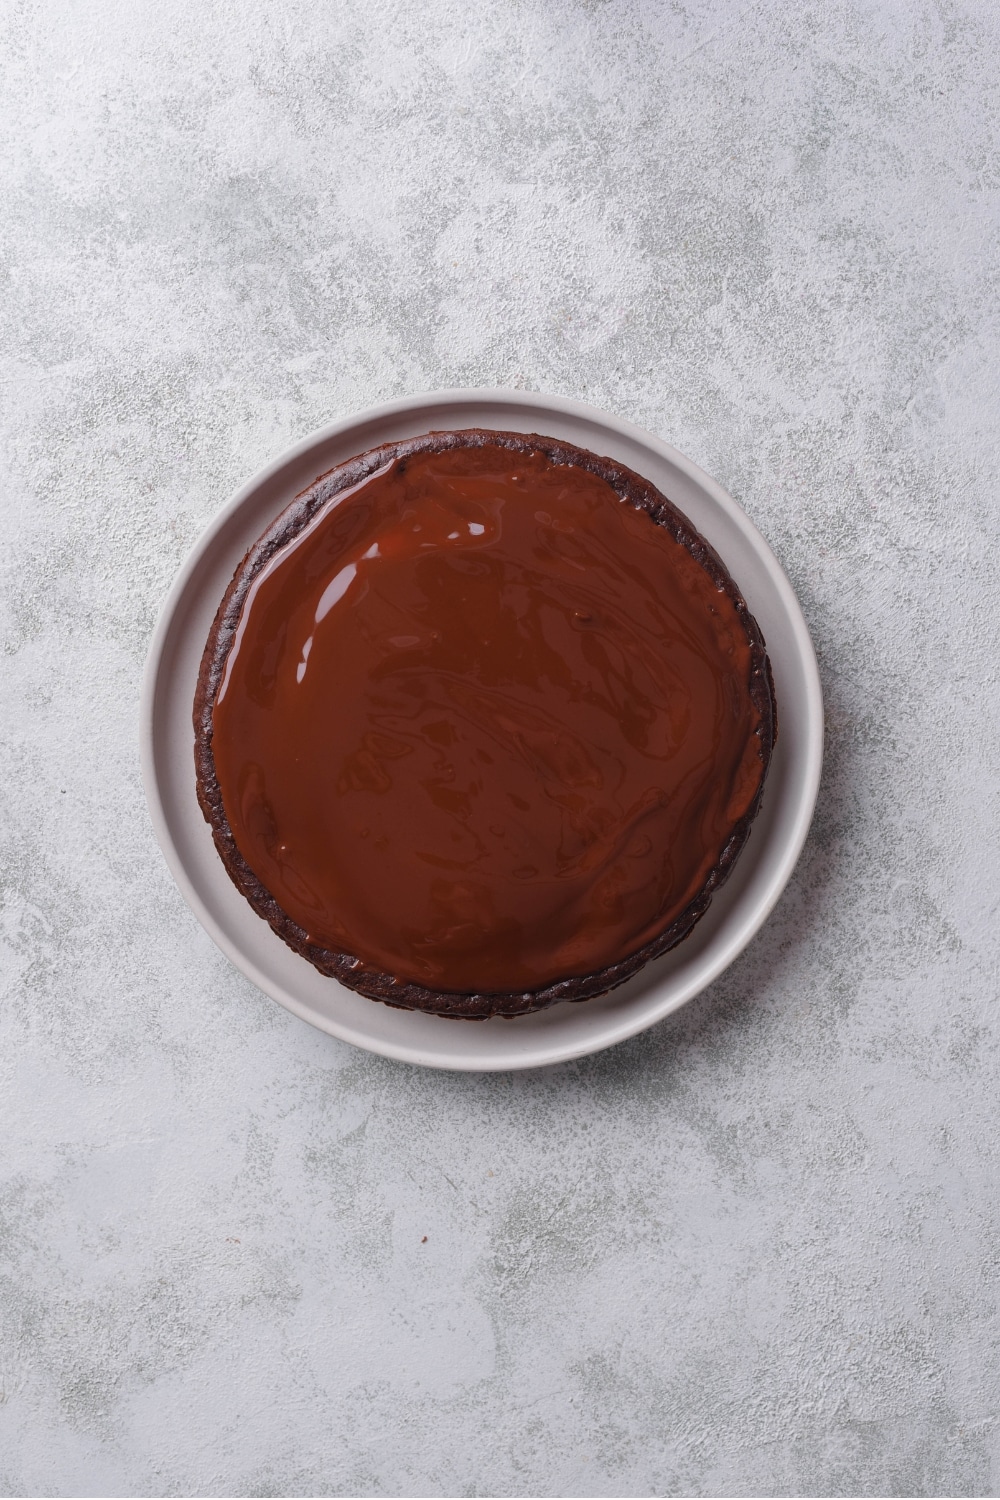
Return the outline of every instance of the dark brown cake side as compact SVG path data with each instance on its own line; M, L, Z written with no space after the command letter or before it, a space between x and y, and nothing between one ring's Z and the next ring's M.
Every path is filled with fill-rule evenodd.
M219 608L205 647L194 705L195 758L198 799L228 874L253 908L287 944L323 973L368 997L399 1008L416 1009L446 1017L472 1020L522 1015L563 1000L584 1001L615 988L687 936L708 907L714 892L723 884L746 841L759 806L777 730L777 715L770 666L761 632L727 569L707 542L653 485L615 461L541 435L475 429L430 434L373 449L321 476L280 514L241 561ZM733 604L750 645L749 696L760 717L758 731L762 768L760 787L748 811L735 823L722 853L694 901L652 941L611 966L523 992L463 993L436 991L369 968L354 956L317 946L280 906L243 859L226 817L213 754L213 709L244 604L255 578L277 552L294 539L332 497L366 479L385 464L420 453L497 444L515 452L543 453L552 463L579 466L605 481L622 499L643 510L683 546Z

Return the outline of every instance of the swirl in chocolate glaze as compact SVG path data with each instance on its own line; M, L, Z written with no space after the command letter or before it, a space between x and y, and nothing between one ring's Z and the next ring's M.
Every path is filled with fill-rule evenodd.
M689 932L744 841L759 801L774 734L773 699L761 635L720 561L657 491L626 469L547 438L478 432L438 434L377 450L325 476L279 518L238 570L209 640L196 708L199 793L228 870L258 911L311 962L374 998L455 1015L516 1014L558 1000L599 994Z

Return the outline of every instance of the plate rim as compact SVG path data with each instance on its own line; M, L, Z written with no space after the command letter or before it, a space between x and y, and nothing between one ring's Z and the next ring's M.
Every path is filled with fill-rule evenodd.
M798 598L770 545L737 501L714 479L684 454L639 424L575 398L509 388L473 387L429 391L374 405L316 428L250 476L203 529L178 570L161 607L148 648L141 684L139 738L142 781L154 834L179 891L207 933L235 967L271 999L316 1028L370 1052L414 1065L461 1072L520 1071L574 1060L609 1048L657 1024L711 985L753 940L781 898L800 856L812 822L822 774L824 725L822 690L814 646ZM651 991L648 1004L638 1015L609 1017L597 1035L580 1042L560 1045L540 1035L535 1050L523 1055L491 1057L487 1051L473 1057L435 1054L434 1048L372 1037L346 1023L322 1014L269 976L232 939L205 904L174 841L157 772L155 734L157 691L176 613L187 594L193 576L231 519L262 486L315 449L355 428L444 406L476 403L527 407L540 413L560 412L653 448L724 511L756 555L785 609L805 683L802 707L805 726L804 777L791 831L786 835L765 896L755 902L751 917L708 954L709 961L674 992L660 999Z

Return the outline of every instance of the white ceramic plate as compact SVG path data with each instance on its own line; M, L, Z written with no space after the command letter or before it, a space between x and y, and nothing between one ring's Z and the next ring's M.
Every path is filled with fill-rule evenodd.
M811 639L792 588L769 547L731 496L679 452L630 423L575 401L523 392L459 390L395 401L324 428L289 450L242 488L203 535L174 584L151 642L143 689L141 740L144 783L155 831L180 890L220 949L261 989L302 1019L348 1042L388 1057L424 1066L471 1071L511 1070L550 1064L594 1053L646 1029L688 1001L716 978L747 945L775 905L795 865L811 821L821 770L823 723L821 692ZM473 427L540 432L617 459L654 482L690 519L725 561L764 632L775 678L780 730L759 816L733 874L689 939L613 994L583 1003L565 1003L520 1019L467 1023L399 1010L366 999L322 976L281 941L237 893L218 856L195 796L192 707L202 650L217 606L244 552L282 508L312 480L341 461L382 443L427 431Z

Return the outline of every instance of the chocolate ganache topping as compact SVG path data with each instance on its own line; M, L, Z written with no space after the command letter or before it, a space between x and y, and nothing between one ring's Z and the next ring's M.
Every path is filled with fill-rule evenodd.
M759 803L775 733L773 690L761 633L722 563L676 509L645 480L608 459L541 436L475 430L429 435L372 451L322 477L284 512L244 559L220 608L205 652L195 710L198 794L228 872L261 916L319 969L377 1000L462 1018L510 1015L604 992L688 934L744 843Z

